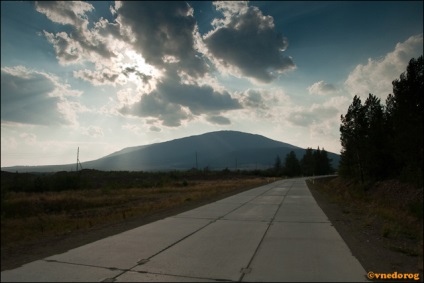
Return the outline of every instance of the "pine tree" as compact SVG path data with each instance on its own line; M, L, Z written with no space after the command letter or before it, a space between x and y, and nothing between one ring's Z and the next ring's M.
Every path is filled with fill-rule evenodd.
M285 174L290 177L299 176L301 173L301 169L299 160L298 160L294 151L291 151L290 153L286 155L285 164Z
M413 178L422 184L423 154L423 135L424 89L424 70L423 55L416 59L412 58L409 62L406 72L402 73L399 79L393 81L393 96L389 96L387 103L391 105L388 108L388 114L390 117L393 135L390 144L390 150L394 153L394 157L397 161L402 169L402 175L410 175L405 178Z
M340 138L342 147L340 168L341 174L354 177L359 177L362 183L364 182L364 167L363 169L364 159L365 135L367 128L364 109L361 101L359 97L355 95L352 103L349 107L346 116L341 115L342 125L340 126L341 138Z
M281 174L282 169L281 160L279 156L280 155L277 155L275 160L274 167L275 175L277 175L277 176Z
M305 176L310 176L314 175L314 166L315 168L313 152L312 148L307 148L304 155L301 160L300 162L301 164L302 174Z

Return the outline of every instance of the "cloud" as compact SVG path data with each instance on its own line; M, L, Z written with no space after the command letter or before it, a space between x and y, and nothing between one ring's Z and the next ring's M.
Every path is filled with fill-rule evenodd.
M16 66L14 67L5 67L1 68L1 117L2 121L7 121L38 125L73 125L77 124L75 110L75 103L69 102L67 97L75 97L81 94L79 91L71 90L69 85L61 83L55 76L46 73L28 69L22 66Z
M239 101L231 97L231 95L226 91L221 92L215 91L210 85L184 84L180 83L178 79L175 75L170 75L159 84L155 92L162 96L168 101L188 107L194 115L199 115L203 113L218 112L232 110L241 108Z
M161 132L162 131L161 128L160 128L156 126L150 126L149 130L153 132Z
M89 22L86 13L94 10L94 7L88 3L80 1L43 1L34 3L37 11L47 16L51 21L64 25L70 25L73 31L69 34L63 31L55 34L44 31L46 38L53 46L60 64L64 65L81 63L85 60L93 62L102 58L109 58L115 56L109 49L108 45L109 43L107 39L105 29L110 29L109 34L117 35L116 30L116 25L109 25L107 21L103 19L96 23L91 31L88 28ZM104 31L102 36L100 31Z
M104 135L103 129L101 127L95 126L91 126L83 128L82 129L82 134L84 134L84 135L96 138L99 137L103 137Z
M203 37L209 57L218 66L221 71L225 71L237 76L242 75L250 78L256 81L267 83L271 82L276 76L276 75L285 71L294 69L295 65L291 58L283 55L282 52L285 51L288 45L287 39L282 36L282 34L276 31L272 16L264 16L258 8L253 6L249 7L243 2L214 2L216 9L224 15L224 19L215 19L212 23L215 28Z
M193 14L193 10L186 2L176 1L166 2L165 6L163 2L138 2L126 1L120 3L116 9L118 15L117 19L121 24L121 28L126 30L129 29L131 35L134 39L132 43L133 47L142 54L148 64L154 65L159 68L166 68L170 65L176 65L178 69L194 77L201 77L207 72L208 67L196 48L196 42L197 24Z
M176 127L181 126L181 121L189 119L189 114L179 105L169 102L156 93L147 95L143 95L139 101L129 106L127 105L122 107L119 111L121 114L128 115L143 117L153 117L161 120L163 125L170 127Z
M52 45L55 51L58 62L62 65L72 65L91 66L93 67L73 71L74 77L90 82L93 86L105 85L118 86L132 82L136 84L138 90L146 93L155 88L156 78L160 77L161 71L148 64L134 44L135 39L131 26L122 23L122 16L118 16L117 11L122 8L124 13L126 5L116 4L116 9L111 10L117 19L110 23L107 19L101 18L96 22L89 22L87 13L94 12L94 7L90 4L84 4L67 1L62 2L36 3L36 10L44 14L53 22L69 26L66 31L54 33L43 31L46 38Z
M224 125L230 125L231 123L230 119L227 118L223 116L209 116L205 118L207 121L213 124Z
M423 34L420 34L409 37L405 42L397 43L393 52L388 53L381 59L373 59L369 58L367 64L358 64L355 68L349 75L344 84L345 88L352 96L357 95L365 99L370 92L384 101L389 93L392 93L392 81L399 78L401 73L405 72L410 59L418 57L423 54Z
M216 115L222 112L243 108L238 100L234 98L226 91L220 92L217 91L209 85L183 84L175 73L169 72L157 85L156 89L146 95L142 95L139 101L131 105L126 105L119 110L123 114L128 114L143 117L155 117L162 121L164 126L175 127L180 126L181 122L203 114ZM128 93L121 93L121 101L129 102ZM223 123L223 118L219 120Z
M91 4L81 1L35 1L35 9L39 12L44 14L52 21L60 24L67 25L71 25L79 27L87 26L88 22L86 15L85 16L86 12L90 12L95 9Z
M111 85L115 86L117 80L119 76L119 73L114 72L109 69L105 69L101 71L93 71L85 69L86 70L82 70L74 71L74 77L83 79L83 80L87 81L96 86L103 85Z
M310 108L300 107L296 107L292 112L288 113L287 118L288 121L295 125L304 127L308 127L315 123L319 123L323 121L328 119L332 119L336 118L339 111L337 107L330 105L321 105L314 104Z
M287 45L286 39L274 29L273 17L263 15L257 7L250 7L244 2L218 2L214 4L219 12L223 13L225 19L214 19L214 30L204 37L206 45L199 33L193 9L185 2L169 2L165 5L159 2L128 2L116 2L110 13L115 19L111 22L102 18L95 22L89 22L88 13L95 13L92 4L82 5L73 2L67 3L37 3L35 8L53 22L69 26L66 30L53 33L44 30L44 35L53 46L59 63L63 65L78 64L85 67L73 72L74 77L84 80L95 86L108 85L116 87L125 86L117 91L117 102L108 113L121 114L136 117L157 119L157 126L179 127L183 123L202 116L209 122L222 125L231 123L229 118L222 116L225 112L245 108L253 108L257 111L267 111L272 103L263 93L252 91L240 96L232 94L214 82L208 71L209 67L206 61L211 58L221 68L263 82L270 82L277 74L294 67L292 60L282 55ZM66 119L76 120L74 105L68 102L60 102L58 107ZM235 37L230 42L222 42L226 32ZM225 48L229 58L218 58ZM220 42L224 48L219 50L215 48ZM245 46L241 49L237 47L239 43Z
M24 132L19 135L19 138L25 142L25 143L30 144L35 144L37 141L37 136L35 134L29 133Z
M244 108L243 112L246 118L249 119L256 118L260 120L265 119L271 121L275 119L279 120L278 119L286 113L288 108L289 110L292 106L292 102L289 96L285 94L284 90L280 86L279 88L257 89L249 89L245 91L238 94L241 102Z
M338 90L335 85L328 83L327 83L323 81L318 81L320 82L317 82L307 88L310 94L326 95L334 93L338 91Z
M261 91L249 89L244 94L244 96L242 100L243 101L243 105L248 108L254 108L266 110L269 109L263 97L263 93L259 92Z

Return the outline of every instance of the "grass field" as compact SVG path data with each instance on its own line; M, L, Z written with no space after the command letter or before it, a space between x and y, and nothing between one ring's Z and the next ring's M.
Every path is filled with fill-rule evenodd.
M189 203L205 200L243 188L249 188L261 185L266 182L266 178L241 174L191 173L138 173L131 174L128 172L94 172L87 172L79 177L76 187L62 190L60 185L68 180L75 181L75 175L63 173L58 177L57 175L33 176L29 174L2 174L1 238L1 248L8 248L41 238L46 239L54 237L122 221L133 218L147 216ZM41 191L35 191L36 187L46 189Z

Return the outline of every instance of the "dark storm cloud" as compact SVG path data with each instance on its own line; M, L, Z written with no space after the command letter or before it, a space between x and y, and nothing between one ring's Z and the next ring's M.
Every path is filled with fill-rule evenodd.
M38 125L71 124L59 110L59 105L61 101L61 97L52 97L48 94L54 91L56 87L53 81L41 74L36 73L21 75L13 72L9 72L2 69L1 74L1 121L8 121Z
M228 2L218 2L217 9L223 12L225 19L214 21L215 29L204 36L204 41L211 55L218 59L219 63L225 67L235 66L243 75L265 83L271 82L275 77L275 73L280 73L287 70L293 69L295 66L291 58L283 55L282 53L288 46L287 40L280 33L275 30L272 16L264 16L260 10L256 7L249 7L245 6L235 7L234 3Z
M183 110L181 106L164 100L161 96L156 93L151 94L142 96L140 101L136 103L129 106L125 106L119 110L123 115L128 114L141 117L154 117L162 121L163 125L170 127L176 127L180 126L182 121L187 119L189 117L187 113Z
M166 67L171 62L178 65L179 69L194 77L203 76L207 70L207 66L198 53L195 48L195 38L194 34L197 28L196 21L193 15L193 11L186 2L174 1L167 2L157 1L139 2L125 1L116 9L118 16L117 20L121 23L123 30L129 26L135 39L133 45L143 56L148 63L160 68Z
M215 91L211 86L203 85L202 86L189 84L181 84L181 83L176 75L168 75L165 80L157 85L156 92L170 102L179 104L188 107L194 115L199 115L203 113L225 111L242 108L238 100L232 98L227 91L219 92Z
M180 126L182 120L186 120L192 116L198 116L203 114L216 115L217 117L220 112L243 108L237 99L232 98L228 92L217 92L212 87L205 85L202 86L182 84L179 79L175 74L171 75L168 73L161 82L158 82L156 89L147 95L143 95L140 101L132 105L126 106L119 111L123 114L129 114L142 117L155 117L162 121L165 126ZM220 123L225 122L224 119L219 119Z

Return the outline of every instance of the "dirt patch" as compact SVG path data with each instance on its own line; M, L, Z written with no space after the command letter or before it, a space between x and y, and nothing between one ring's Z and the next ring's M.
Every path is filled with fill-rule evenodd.
M307 183L311 192L318 204L327 216L350 249L352 253L359 261L367 272L382 273L394 273L395 271L399 273L420 273L419 277L421 282L423 281L423 266L422 253L419 255L405 252L411 247L415 248L420 245L416 240L412 240L406 237L399 237L395 239L383 237L379 228L384 224L378 222L378 218L374 219L372 225L364 225L368 217L360 213L353 208L344 206L333 200L329 194L322 191L315 184ZM422 250L422 241L420 247Z

